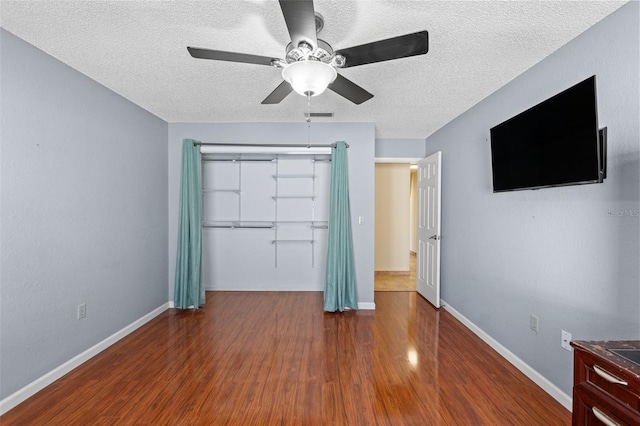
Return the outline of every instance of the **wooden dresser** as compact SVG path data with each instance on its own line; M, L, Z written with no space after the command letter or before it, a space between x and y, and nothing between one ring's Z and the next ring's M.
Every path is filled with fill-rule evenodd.
M575 341L570 343L574 349L573 425L605 425L609 426L618 425L640 426L640 365L634 363L609 351L609 349L640 349L640 341Z

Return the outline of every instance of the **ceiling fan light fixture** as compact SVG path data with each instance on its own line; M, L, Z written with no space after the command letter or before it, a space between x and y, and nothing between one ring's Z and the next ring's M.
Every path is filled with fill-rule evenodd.
M328 86L337 78L337 72L333 67L326 63L319 61L299 61L290 64L285 67L282 72L282 76L292 87L294 91L303 96L316 96L324 92Z

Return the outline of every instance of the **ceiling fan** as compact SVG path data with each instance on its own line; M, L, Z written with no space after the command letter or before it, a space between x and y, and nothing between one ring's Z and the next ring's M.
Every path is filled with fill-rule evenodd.
M284 59L241 53L190 47L186 47L193 58L197 58L272 66L282 69L283 82L263 100L261 104L277 104L293 91L307 97L316 96L328 88L356 104L361 104L374 96L350 80L337 73L336 69L345 68L424 54L428 53L428 31L422 31L334 51L326 41L317 38L316 33L321 30L324 23L322 16L314 12L313 0L278 0L292 41L286 46L286 54Z

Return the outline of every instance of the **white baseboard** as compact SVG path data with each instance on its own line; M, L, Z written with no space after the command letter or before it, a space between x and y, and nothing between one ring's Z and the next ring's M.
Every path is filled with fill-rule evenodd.
M206 286L204 291L234 291L245 292L258 291L289 292L293 291L310 292L320 292L324 291L324 284L320 284L305 288L299 288L299 284L282 285L264 284L218 284L215 286Z
M441 300L441 306L450 313L463 324L514 366L567 409L572 412L572 398L534 369L506 348L480 328L443 300Z
M358 309L361 310L375 310L375 303L362 302L358 302ZM174 308L175 306L174 301L170 301L169 303L168 301L168 307L170 308ZM214 290L206 290L209 291L216 291Z
M123 338L151 320L169 308L170 303L168 302L159 307L98 343L61 365L37 379L0 401L0 416L35 394L77 367L99 353Z

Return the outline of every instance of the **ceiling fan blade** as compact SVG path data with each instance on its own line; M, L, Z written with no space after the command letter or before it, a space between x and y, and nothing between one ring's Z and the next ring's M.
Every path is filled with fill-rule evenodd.
M191 47L186 47L193 58L205 59L225 61L254 64L271 66L273 60L277 60L277 58L273 58L256 55L222 51Z
M424 54L428 52L428 31L422 31L414 33L382 40L353 47L334 52L345 57L346 62L343 68L396 59Z
M373 95L348 79L338 74L335 80L327 87L330 89L349 100L358 105L372 98Z
M283 81L278 87L261 102L261 104L277 104L281 102L287 95L293 91L292 87L287 81Z
M315 17L314 6L312 0L281 0L279 1L290 36L292 44L294 48L298 47L301 42L306 42L311 46L312 50L317 47L317 43Z

